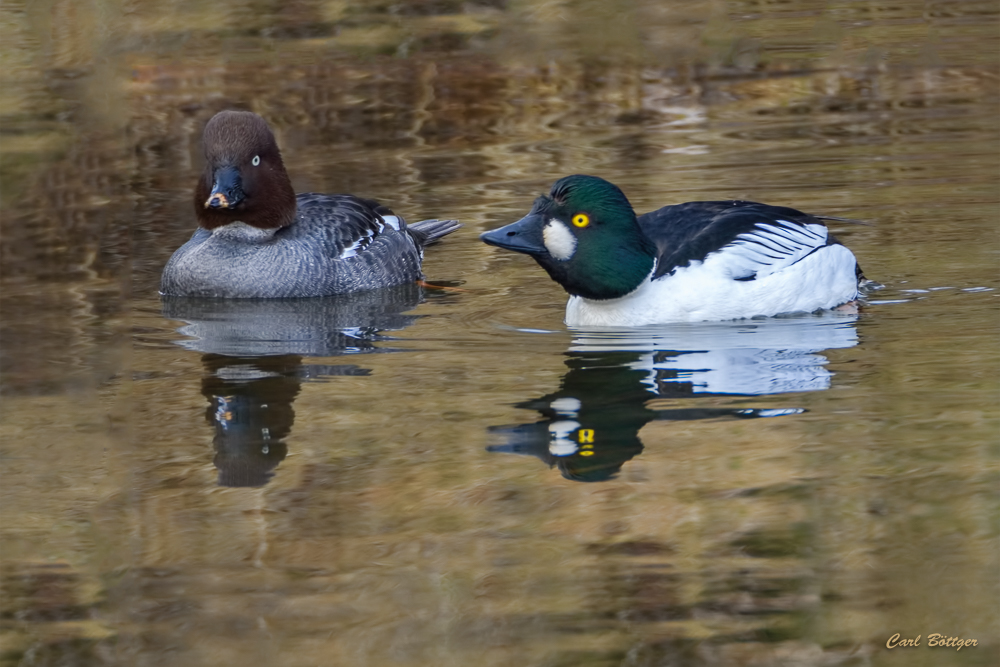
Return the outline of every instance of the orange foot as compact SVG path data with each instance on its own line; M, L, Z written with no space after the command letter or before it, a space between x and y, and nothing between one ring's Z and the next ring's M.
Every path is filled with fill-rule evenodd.
M419 285L424 288L458 292L468 292L469 290L464 289L455 287L438 285L431 284L422 279L415 282Z

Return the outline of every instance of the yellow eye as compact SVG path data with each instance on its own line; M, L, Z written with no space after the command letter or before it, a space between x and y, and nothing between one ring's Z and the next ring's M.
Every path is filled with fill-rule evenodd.
M580 213L575 215L572 219L573 225L579 228L583 228L589 225L590 221L589 216L582 213Z

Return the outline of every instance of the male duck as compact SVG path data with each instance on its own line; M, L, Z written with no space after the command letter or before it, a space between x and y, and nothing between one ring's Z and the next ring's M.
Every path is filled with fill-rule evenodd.
M566 308L566 323L571 326L633 326L690 321L728 320L832 308L856 300L862 274L854 255L830 235L821 218L788 208L744 201L706 201L667 206L637 217L622 190L607 181L593 176L571 175L556 181L549 195L539 197L526 218L481 235L483 242L530 255L571 295Z
M236 298L315 297L404 284L422 279L421 266L423 247L456 230L460 225L455 220L429 220L410 225L377 202L349 195L295 194L271 130L262 118L250 112L224 111L210 119L204 130L204 147L207 165L195 191L194 204L200 227L189 241L175 252L164 269L160 287L163 295Z

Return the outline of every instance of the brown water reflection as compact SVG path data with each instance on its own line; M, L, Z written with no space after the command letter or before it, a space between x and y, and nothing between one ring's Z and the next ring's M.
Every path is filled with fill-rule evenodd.
M448 664L533 665L994 664L998 656L996 309L998 8L987 2L635 2L593 2L6 3L0 7L0 279L2 390L2 659L10 665ZM848 327L849 345L826 341L790 365L813 368L821 384L756 391L711 390L720 373L738 367L716 342L591 350L561 324L564 296L528 259L500 253L476 241L476 232L516 220L553 179L571 172L597 173L619 183L640 211L685 199L742 197L875 222L834 230L885 287ZM242 351L221 331L240 314L166 312L155 291L162 264L191 233L190 190L198 172L200 128L216 109L252 108L273 126L297 191L350 191L382 199L409 218L459 217L467 228L427 253L428 278L465 289L414 294L375 322L286 313L263 320L304 326L311 348ZM585 485L529 457L486 451L511 442L497 428L545 422L553 401L567 398L609 410L628 452L611 479ZM238 454L265 429L281 443L256 467ZM929 632L979 639L979 646L957 652L926 647ZM884 641L895 632L926 638L921 648L886 650ZM217 416L230 412L253 438L229 438ZM265 347L298 338L248 325ZM693 374L707 389L677 396L679 373ZM739 411L793 410L773 419L738 419ZM770 356L754 382L783 376ZM258 419L264 401L282 411L273 423ZM788 351L773 338L759 349Z

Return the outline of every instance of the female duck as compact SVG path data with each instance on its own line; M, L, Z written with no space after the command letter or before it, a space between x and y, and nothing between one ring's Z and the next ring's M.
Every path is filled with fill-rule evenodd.
M529 214L518 222L484 233L480 239L489 244L530 255L571 295L566 310L566 323L571 326L629 326L690 321L727 320L833 308L856 299L862 274L854 255L830 234L820 218L793 209L743 201L693 202L666 207L637 217L625 195L613 184L594 176L572 175L555 182L549 195L538 198Z
M458 229L458 222L430 220L410 225L379 203L349 195L295 194L272 133L263 118L249 112L223 111L211 119L204 129L205 170L195 190L194 204L200 227L189 241L174 253L164 269L161 281L162 295L235 298L315 297L397 285L420 280L423 247Z

